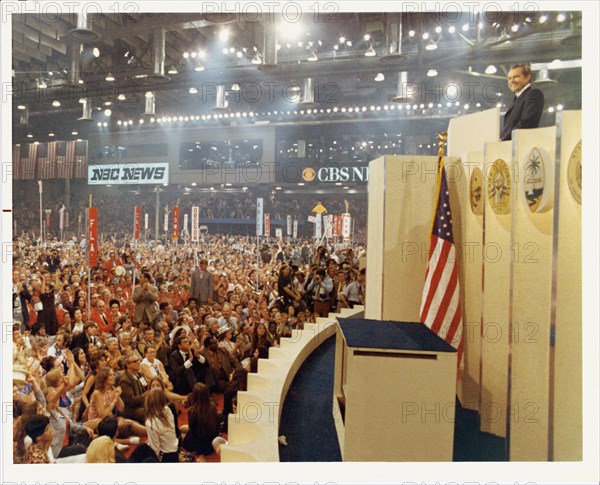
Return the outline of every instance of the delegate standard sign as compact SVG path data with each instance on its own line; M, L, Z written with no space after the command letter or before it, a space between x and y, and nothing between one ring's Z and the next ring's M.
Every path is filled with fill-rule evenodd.
M133 184L159 184L168 183L169 175L169 163L155 163L141 164L102 165L88 165L88 185L105 185L112 184L116 185Z

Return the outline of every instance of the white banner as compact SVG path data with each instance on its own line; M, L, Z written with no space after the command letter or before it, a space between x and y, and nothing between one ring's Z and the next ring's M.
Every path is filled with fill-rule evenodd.
M293 216L289 215L287 217L287 235L288 237L291 236L292 232L292 217Z
M191 242L198 242L200 238L199 235L199 206L193 206L191 214Z
M317 214L316 216L315 235L315 239L321 239L322 235L322 219L321 214Z
M282 228L276 228L275 233L276 237L280 239L283 239L283 232Z
M149 222L149 214L147 213L145 213L144 222L145 220L145 230L149 229L148 228Z
M59 211L59 227L61 230L64 229L65 225L65 206L63 205Z
M150 163L146 164L131 164L109 165L88 165L88 185L104 185L111 184L115 185L136 184L161 184L169 182L169 163Z
M333 215L325 215L323 219L324 219L325 237L329 238L333 237L333 233L332 228L333 224Z
M257 207L256 220L256 235L258 236L262 236L263 234L263 227L264 213L263 198L257 198L256 209Z
M164 232L168 232L168 231L169 213L167 208L167 210L165 210L164 221Z
M298 221L297 219L293 221L293 237L294 239L297 238L298 230Z
M184 214L183 231L188 232L188 213Z
M346 213L342 215L342 235L344 239L350 239L351 227L351 215Z

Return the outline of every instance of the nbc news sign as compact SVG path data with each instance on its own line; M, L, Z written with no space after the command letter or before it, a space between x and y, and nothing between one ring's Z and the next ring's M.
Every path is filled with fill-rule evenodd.
M138 163L134 164L104 165L88 165L88 185L106 185L147 184L159 184L168 183L169 175L169 163L157 163L141 164Z

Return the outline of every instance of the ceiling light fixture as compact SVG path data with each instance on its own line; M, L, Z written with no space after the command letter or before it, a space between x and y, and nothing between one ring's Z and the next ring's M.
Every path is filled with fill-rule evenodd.
M61 106L61 105L60 101L56 100L55 99L52 103L52 106L57 107Z
M427 73L427 76L430 77L434 77L438 75L438 71L435 69L429 69Z
M371 42L368 49L367 50L364 55L367 57L372 57L376 56L376 51L374 50L372 42Z
M252 59L252 64L256 65L260 65L262 62L260 54L257 51Z
M175 66L171 66L168 70L168 74L169 74L173 75L178 73L178 72Z
M484 74L494 74L497 72L497 68L492 64L491 64L487 66L484 72L486 73Z
M198 62L198 63L194 69L197 72L201 72L205 70L206 69L202 62Z
M224 42L226 42L229 38L229 30L225 28L219 32L219 39Z
M111 82L115 81L115 79L111 73L109 72L105 79L107 82Z
M307 58L307 59L309 62L313 62L318 61L318 58L314 49L315 48L311 48L310 52Z
M437 44L431 39L429 43L425 46L425 49L429 51L432 51L437 49Z
M456 29L454 26L450 26L448 29L448 32L452 34L453 33L457 30Z
M100 56L100 52L98 48L96 47L94 47L92 53L95 58L98 58Z
M384 74L380 72L375 76L374 81L379 82L381 82L385 80L385 78Z
M566 18L565 14L561 13L559 14L558 14L556 19L558 23L563 22L567 19Z

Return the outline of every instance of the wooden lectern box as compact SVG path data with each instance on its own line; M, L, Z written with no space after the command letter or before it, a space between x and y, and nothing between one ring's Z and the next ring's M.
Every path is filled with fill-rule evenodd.
M336 351L333 402L334 418L343 461L452 461L453 451L457 366L457 351L422 323L337 318Z

